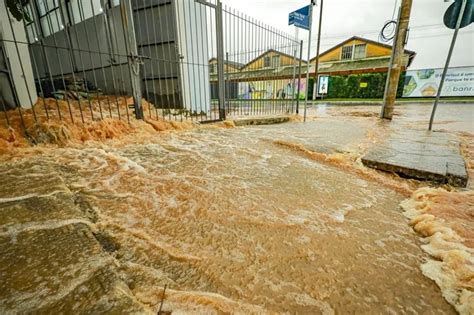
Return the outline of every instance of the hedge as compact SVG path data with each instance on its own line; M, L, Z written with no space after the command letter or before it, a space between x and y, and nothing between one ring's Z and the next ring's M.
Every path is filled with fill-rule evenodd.
M328 83L328 93L327 98L383 98L387 75L387 73L369 73L365 74L361 74L344 76L330 76ZM402 97L405 78L405 73L401 74L397 93L397 97ZM360 87L363 82L362 86L366 85L366 87ZM308 94L311 95L312 91Z

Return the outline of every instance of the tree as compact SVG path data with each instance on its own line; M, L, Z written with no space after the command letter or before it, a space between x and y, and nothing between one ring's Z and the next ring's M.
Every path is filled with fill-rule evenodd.
M11 14L17 21L22 21L20 20L25 19L25 21L30 22L32 21L25 7L29 2L31 0L6 0L6 3L9 10Z

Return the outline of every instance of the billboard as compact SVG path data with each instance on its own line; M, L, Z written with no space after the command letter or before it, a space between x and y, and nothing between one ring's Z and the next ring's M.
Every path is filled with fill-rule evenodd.
M403 93L403 97L435 97L437 94L443 70L444 69L424 69L420 70L410 70L406 72L405 83ZM448 70L441 96L474 96L474 67L468 67L450 68Z

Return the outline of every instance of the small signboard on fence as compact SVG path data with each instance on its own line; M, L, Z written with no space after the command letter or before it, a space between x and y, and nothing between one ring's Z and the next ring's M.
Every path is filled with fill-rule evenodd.
M318 87L318 94L319 96L326 95L328 94L329 76L319 76Z
M309 5L290 13L289 16L289 24L287 25L294 25L297 27L309 30L310 24L310 7Z

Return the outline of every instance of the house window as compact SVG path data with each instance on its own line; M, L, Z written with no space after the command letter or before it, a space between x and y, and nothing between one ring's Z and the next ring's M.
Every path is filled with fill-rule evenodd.
M343 46L342 49L341 60L348 60L352 59L353 47L354 46Z
M366 44L357 44L359 45L355 45L354 54L354 59L362 59L366 57Z
M38 0L37 3L41 28L44 36L48 36L64 28L60 12L58 0Z
M34 15L31 3L28 3L24 8L27 12L32 22L28 22L27 23L25 19L25 24L28 40L29 43L32 43L38 41L39 36L38 36L34 21Z
M72 18L71 24L75 24L90 18L103 12L100 0L89 0L85 1L79 0L68 0L68 8L71 15L71 20ZM92 6L91 4L92 1Z
M265 57L264 58L264 67L267 68L271 67L271 57L267 56Z
M278 56L273 56L272 59L272 67L275 68L280 67L280 56L276 55Z
M210 73L213 74L217 73L217 64L212 64L208 67L210 67Z

